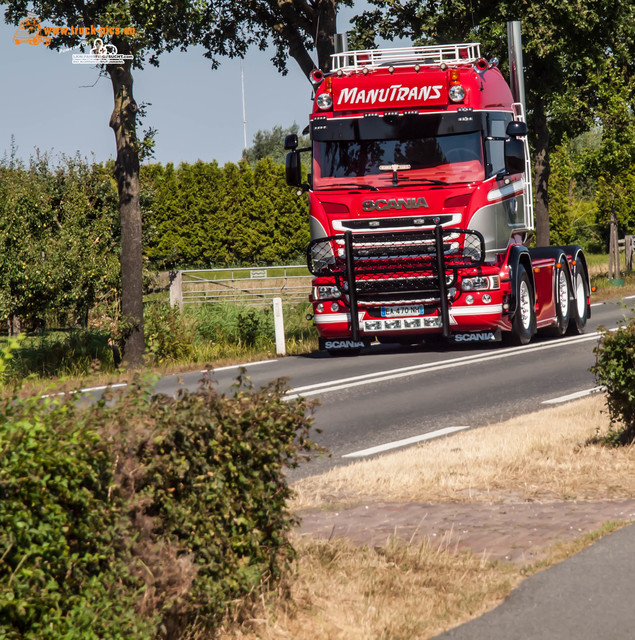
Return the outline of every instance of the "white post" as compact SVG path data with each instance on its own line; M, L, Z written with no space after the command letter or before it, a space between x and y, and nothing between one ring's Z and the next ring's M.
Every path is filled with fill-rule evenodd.
M176 275L170 284L170 304L172 307L178 305L181 311L183 307L182 284L182 271L178 271Z
M274 297L273 300L274 322L275 329L276 349L276 355L286 355L286 350L284 328L282 301L280 297Z

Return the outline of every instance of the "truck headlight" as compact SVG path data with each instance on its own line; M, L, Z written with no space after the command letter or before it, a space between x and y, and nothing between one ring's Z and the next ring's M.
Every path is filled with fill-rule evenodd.
M475 277L463 278L461 282L461 290L465 292L472 291L476 291L492 289L500 289L500 280L499 276L477 276Z
M317 298L321 299L336 298L341 298L341 293L337 286L324 285L316 286L317 292Z
M324 110L331 109L333 102L332 96L328 93L325 92L320 94L317 98L316 102L319 109Z
M465 90L462 85L457 84L450 87L449 93L449 97L451 101L456 102L460 102L464 100L465 96Z

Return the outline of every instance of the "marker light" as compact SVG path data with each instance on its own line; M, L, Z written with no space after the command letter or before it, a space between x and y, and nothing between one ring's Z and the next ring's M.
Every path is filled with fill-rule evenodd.
M452 102L460 102L464 100L465 96L465 89L460 85L454 85L450 87L449 93L449 97Z
M450 69L449 79L450 85L452 85L459 84L460 80L460 73L458 69L452 69L451 71Z

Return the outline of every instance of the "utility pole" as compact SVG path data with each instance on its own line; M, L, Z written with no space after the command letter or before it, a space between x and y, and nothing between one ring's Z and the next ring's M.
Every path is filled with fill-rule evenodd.
M247 148L247 129L246 114L245 93L244 70L244 64L241 59L241 75L242 97L243 121L243 149L246 150Z

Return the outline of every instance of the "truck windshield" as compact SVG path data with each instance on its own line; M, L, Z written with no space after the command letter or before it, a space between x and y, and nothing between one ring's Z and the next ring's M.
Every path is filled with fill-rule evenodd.
M483 180L485 176L481 128L470 117L468 122L460 122L456 116L435 115L426 116L375 117L313 122L313 189L325 189L341 187L354 188L388 188L398 184L441 182L445 183L469 182Z

